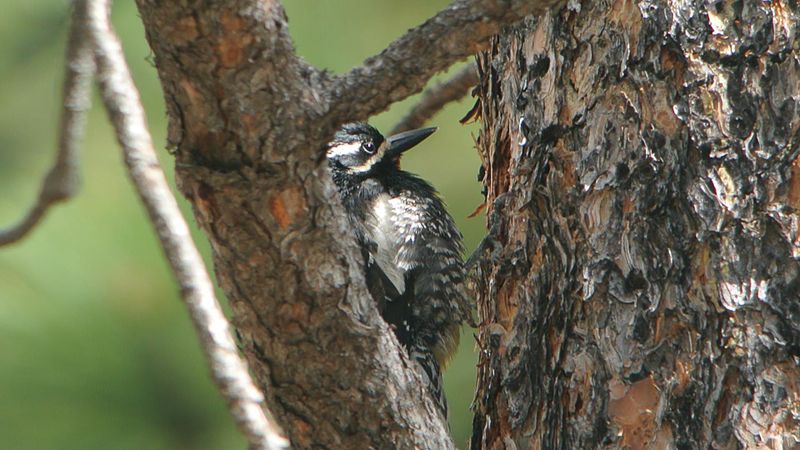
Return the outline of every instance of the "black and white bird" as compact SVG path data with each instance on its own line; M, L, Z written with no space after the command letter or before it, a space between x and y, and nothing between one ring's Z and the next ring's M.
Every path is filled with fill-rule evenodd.
M401 155L436 131L434 127L414 130L384 138L373 126L362 123L346 124L328 145L327 158L346 213L364 254L367 283L383 317L391 326L412 359L418 362L428 379L430 392L439 403L442 413L447 417L447 406L443 391L441 371L457 348L462 324L470 318L470 308L464 289L465 271L462 258L463 250L462 237L444 204L432 186L415 175L400 169L399 162Z

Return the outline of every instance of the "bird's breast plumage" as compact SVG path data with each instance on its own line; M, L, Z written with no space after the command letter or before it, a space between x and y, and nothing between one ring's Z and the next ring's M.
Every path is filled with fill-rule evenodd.
M398 257L404 238L401 234L396 211L401 200L394 198L383 192L374 198L366 218L366 237L371 243L370 253L374 261L384 273L399 294L403 294L405 290L405 273L408 268L400 261Z
M425 317L439 323L462 322L465 317L467 306L463 290L464 272L462 260L463 246L460 232L433 189L423 181L403 172L404 178L397 180L388 180L379 194L371 197L364 221L364 237L367 242L371 258L378 266L400 295L411 289L404 298L411 300L411 315Z

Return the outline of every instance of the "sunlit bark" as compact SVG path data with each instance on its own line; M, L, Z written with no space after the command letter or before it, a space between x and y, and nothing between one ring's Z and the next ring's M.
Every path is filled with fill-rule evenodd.
M493 235L478 269L481 356L473 448L493 449L676 448L797 448L800 444L800 367L800 303L798 213L800 206L800 96L800 58L797 33L800 13L796 2L617 1L582 2L581 8L527 22L496 39L480 57L482 129L480 139L490 211L488 223Z

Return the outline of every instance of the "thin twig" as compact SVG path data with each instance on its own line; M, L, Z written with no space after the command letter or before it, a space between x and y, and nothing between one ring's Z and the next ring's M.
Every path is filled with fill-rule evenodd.
M272 419L268 417L263 395L254 384L232 338L229 325L215 296L211 281L201 258L190 237L189 229L179 210L177 202L168 185L155 153L138 92L135 87L124 58L121 45L109 22L108 13L108 0L89 0L89 27L94 44L101 94L123 152L130 176L146 208L167 258L179 282L181 295L187 306L210 366L213 378L226 400L239 428L245 435L253 449L278 449L288 446L288 442Z
M0 231L0 246L16 242L31 232L42 219L49 208L54 204L68 200L76 194L79 188L79 144L83 136L86 112L90 106L90 94L91 82L95 69L92 51L88 37L82 25L86 14L84 2L76 2L73 9L72 22L69 32L66 55L66 66L63 90L63 103L60 121L58 147L55 162L44 179L36 202L23 219L13 226Z
M422 98L409 112L406 116L401 119L390 133L394 134L418 128L425 124L429 119L446 105L451 102L459 100L467 94L478 82L478 73L475 63L470 63L450 79L427 90L423 93Z

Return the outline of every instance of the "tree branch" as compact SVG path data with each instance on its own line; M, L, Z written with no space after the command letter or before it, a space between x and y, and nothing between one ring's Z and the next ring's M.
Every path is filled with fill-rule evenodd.
M422 89L432 75L476 51L505 25L560 0L460 0L346 76L332 77L300 61L287 46L286 22L279 1L233 0L181 3L150 0L137 0L165 94L170 120L169 138L178 162L186 165L175 175L180 187L194 206L195 217L213 244L216 275L232 304L243 347L257 381L275 401L270 403L290 434L294 448L453 448L444 423L407 359L379 315L365 287L352 235L340 216L341 208L321 150L340 123L364 118ZM273 62L273 51L282 62Z
M387 108L391 104L420 91L431 77L456 62L480 51L492 36L496 34L504 27L512 24L531 14L542 14L561 0L457 0L423 24L411 30L377 55L367 59L363 65L336 79L332 87L331 118L340 119L345 116L347 121L364 119Z
M79 188L79 146L84 130L86 112L90 106L90 88L95 69L91 46L84 28L86 12L84 2L76 2L73 10L71 26L69 31L66 55L66 65L57 154L55 162L44 179L36 202L23 219L7 229L0 230L0 246L16 242L26 236L41 220L52 205L69 199L75 195Z
M425 124L431 117L449 103L460 99L468 93L471 88L478 83L478 74L476 65L472 63L465 67L450 79L425 91L421 100L395 126L389 134L394 134L418 128Z
M182 297L188 308L210 366L213 378L226 400L237 424L254 449L279 449L288 445L277 425L266 415L263 395L252 382L244 362L239 355L227 321L215 296L210 278L205 270L201 257L191 241L188 227L179 210L158 162L146 124L143 108L124 59L121 45L108 20L108 0L89 0L88 25L94 44L101 94L124 154L131 178L147 210L168 260L179 282Z

